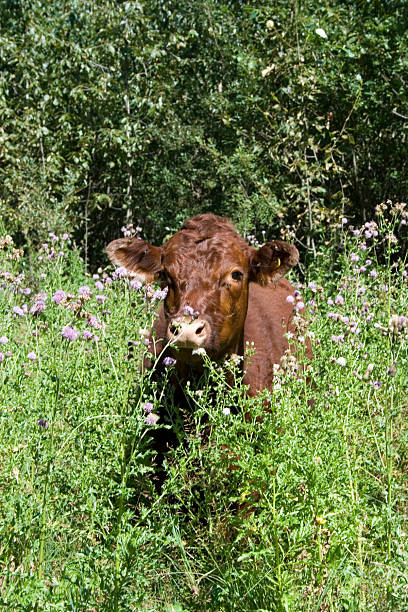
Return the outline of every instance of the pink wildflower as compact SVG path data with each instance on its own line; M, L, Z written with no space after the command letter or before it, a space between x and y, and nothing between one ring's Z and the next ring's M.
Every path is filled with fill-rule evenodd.
M159 417L158 415L154 413L151 413L147 415L145 420L147 425L154 425L158 421Z
M70 326L65 326L62 330L62 337L70 341L75 341L79 336L79 331L78 331L74 328Z
M52 301L56 304L59 304L67 297L65 291L64 291L60 289L59 290L58 289L52 298L51 297Z

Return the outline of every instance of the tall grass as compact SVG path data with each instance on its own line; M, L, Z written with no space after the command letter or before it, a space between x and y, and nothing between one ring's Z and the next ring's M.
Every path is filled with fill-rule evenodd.
M404 610L408 608L407 493L408 286L407 267L401 255L406 235L406 211L401 205L379 206L377 219L362 228L344 229L344 252L323 252L297 297L308 304L308 321L289 342L296 344L298 358L307 336L313 337L314 359L309 363L287 357L276 371L274 390L254 400L246 396L238 366L232 359L218 366L206 360L206 376L185 386L185 400L180 404L170 379L171 366L162 378L142 369L146 330L151 327L157 307L157 298L110 270L85 278L82 263L68 237L51 236L29 265L27 256L15 250L4 229L0 248L0 601L6 609L67 610ZM177 439L160 469L154 463L152 435L165 435L171 428Z

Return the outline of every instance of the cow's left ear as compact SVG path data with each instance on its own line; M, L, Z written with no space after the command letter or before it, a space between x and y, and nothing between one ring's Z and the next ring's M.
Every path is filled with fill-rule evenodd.
M267 243L259 249L251 249L249 261L249 280L264 286L270 283L276 282L289 271L289 269L296 265L299 259L299 253L295 246L289 244L283 241L278 240Z
M122 238L112 241L106 248L107 254L112 262L118 266L124 267L130 275L138 278L142 282L151 282L156 279L162 268L162 251L160 247L156 247L141 239L135 238Z

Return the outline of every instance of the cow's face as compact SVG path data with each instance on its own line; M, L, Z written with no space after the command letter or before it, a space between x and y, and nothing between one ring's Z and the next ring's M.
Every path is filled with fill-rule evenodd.
M243 330L248 306L248 283L252 281L265 285L275 282L291 267L297 263L298 255L296 248L281 241L268 243L258 250L251 247L237 234L229 222L213 215L201 215L185 223L182 229L161 247L155 247L137 238L115 240L107 246L108 255L115 264L122 266L145 282L156 280L169 289L164 304L164 314L167 325L167 340L178 349L178 360L191 361L193 351L203 347L211 358L217 360L229 353L242 353Z

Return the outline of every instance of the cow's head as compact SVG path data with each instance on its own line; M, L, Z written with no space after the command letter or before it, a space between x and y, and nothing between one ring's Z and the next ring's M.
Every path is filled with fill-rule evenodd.
M293 266L298 262L298 252L295 247L279 240L269 242L259 249L249 246L226 219L210 214L201 214L184 223L181 229L161 247L156 247L139 238L126 238L115 240L108 245L107 252L112 262L123 267L143 282L158 281L169 289L164 304L164 314L167 325L167 340L178 349L178 358L185 362L191 359L192 350L204 348L212 359L217 360L229 353L241 353L244 324L247 312L249 282L255 282L265 286L276 282Z

